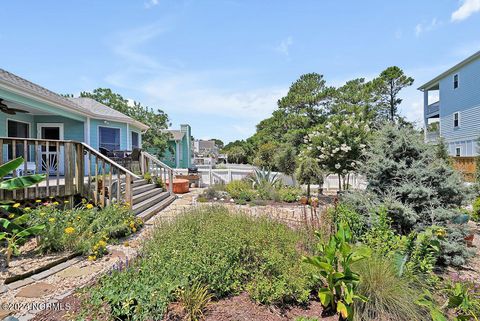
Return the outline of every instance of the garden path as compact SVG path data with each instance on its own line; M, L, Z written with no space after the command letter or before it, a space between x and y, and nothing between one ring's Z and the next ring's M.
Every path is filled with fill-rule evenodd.
M75 258L66 262L59 267L43 272L46 277L40 278L33 276L26 281L17 288L8 290L0 294L0 321L10 314L22 321L33 319L37 314L40 319L45 305L57 303L64 298L68 296L76 290L94 282L100 275L108 272L117 266L135 258L144 240L150 236L156 224L162 221L172 219L187 208L196 204L196 199L202 191L201 189L192 189L189 193L182 195L166 208L148 220L140 232L124 239L123 243L107 246L109 254L95 261L89 261L85 258ZM66 310L66 306L60 308Z

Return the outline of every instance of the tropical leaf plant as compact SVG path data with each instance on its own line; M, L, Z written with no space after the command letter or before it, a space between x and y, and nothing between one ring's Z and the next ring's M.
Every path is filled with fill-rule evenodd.
M321 280L324 285L318 292L319 299L324 307L339 314L341 320L353 320L353 305L356 300L367 302L367 298L357 293L356 289L360 280L358 273L353 272L351 267L353 263L357 262L370 256L371 249L364 247L353 247L350 243L352 239L352 235L350 230L347 225L340 224L335 234L331 236L327 243L320 243L318 256L305 257L304 261L312 265L317 268L318 273L317 277ZM321 240L321 235L317 232L317 237Z
M2 228L2 232L0 232L0 241L6 240L7 245L4 251L6 255L6 263L8 268L8 264L9 265L12 255L19 255L19 247L31 236L37 235L39 232L45 228L45 225L36 225L28 227L23 227L30 218L29 214L24 214L14 219L10 220L4 218L0 218L0 224Z
M9 190L15 190L25 188L36 184L44 180L47 177L43 174L33 174L35 175L30 175L11 178L0 182L0 189ZM6 177L9 173L14 171L20 166L24 163L24 160L21 156L4 164L0 166L0 178Z

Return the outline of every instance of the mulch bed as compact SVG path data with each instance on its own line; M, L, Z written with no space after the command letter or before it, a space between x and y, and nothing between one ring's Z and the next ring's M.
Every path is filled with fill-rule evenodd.
M205 313L204 321L283 321L294 320L298 317L306 317L317 318L323 321L334 321L338 320L338 315L321 317L323 310L319 301L311 301L308 306L304 307L295 306L287 309L281 309L258 304L249 299L247 292L242 294L211 303ZM55 321L72 320L81 310L81 300L78 294L73 294L60 301L63 306L70 306L70 311L59 311L51 310L38 313L32 321ZM177 321L184 320L184 314L182 308L176 303L172 303L162 321Z

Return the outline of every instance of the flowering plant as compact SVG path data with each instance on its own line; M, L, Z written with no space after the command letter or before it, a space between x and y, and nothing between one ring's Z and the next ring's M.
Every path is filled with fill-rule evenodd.
M307 148L304 152L315 158L323 170L337 174L344 179L348 174L357 170L363 154L367 146L367 142L370 134L370 128L367 121L355 113L345 115L343 114L334 115L328 118L326 122L314 128L304 139Z

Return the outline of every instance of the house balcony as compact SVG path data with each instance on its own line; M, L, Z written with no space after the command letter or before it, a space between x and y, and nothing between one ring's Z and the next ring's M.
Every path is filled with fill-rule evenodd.
M425 118L432 118L437 117L439 116L440 102L438 101L436 102L426 106L425 109Z
M440 131L438 130L434 130L436 131L427 131L425 137L425 141L428 143L435 143L439 141L440 137Z

